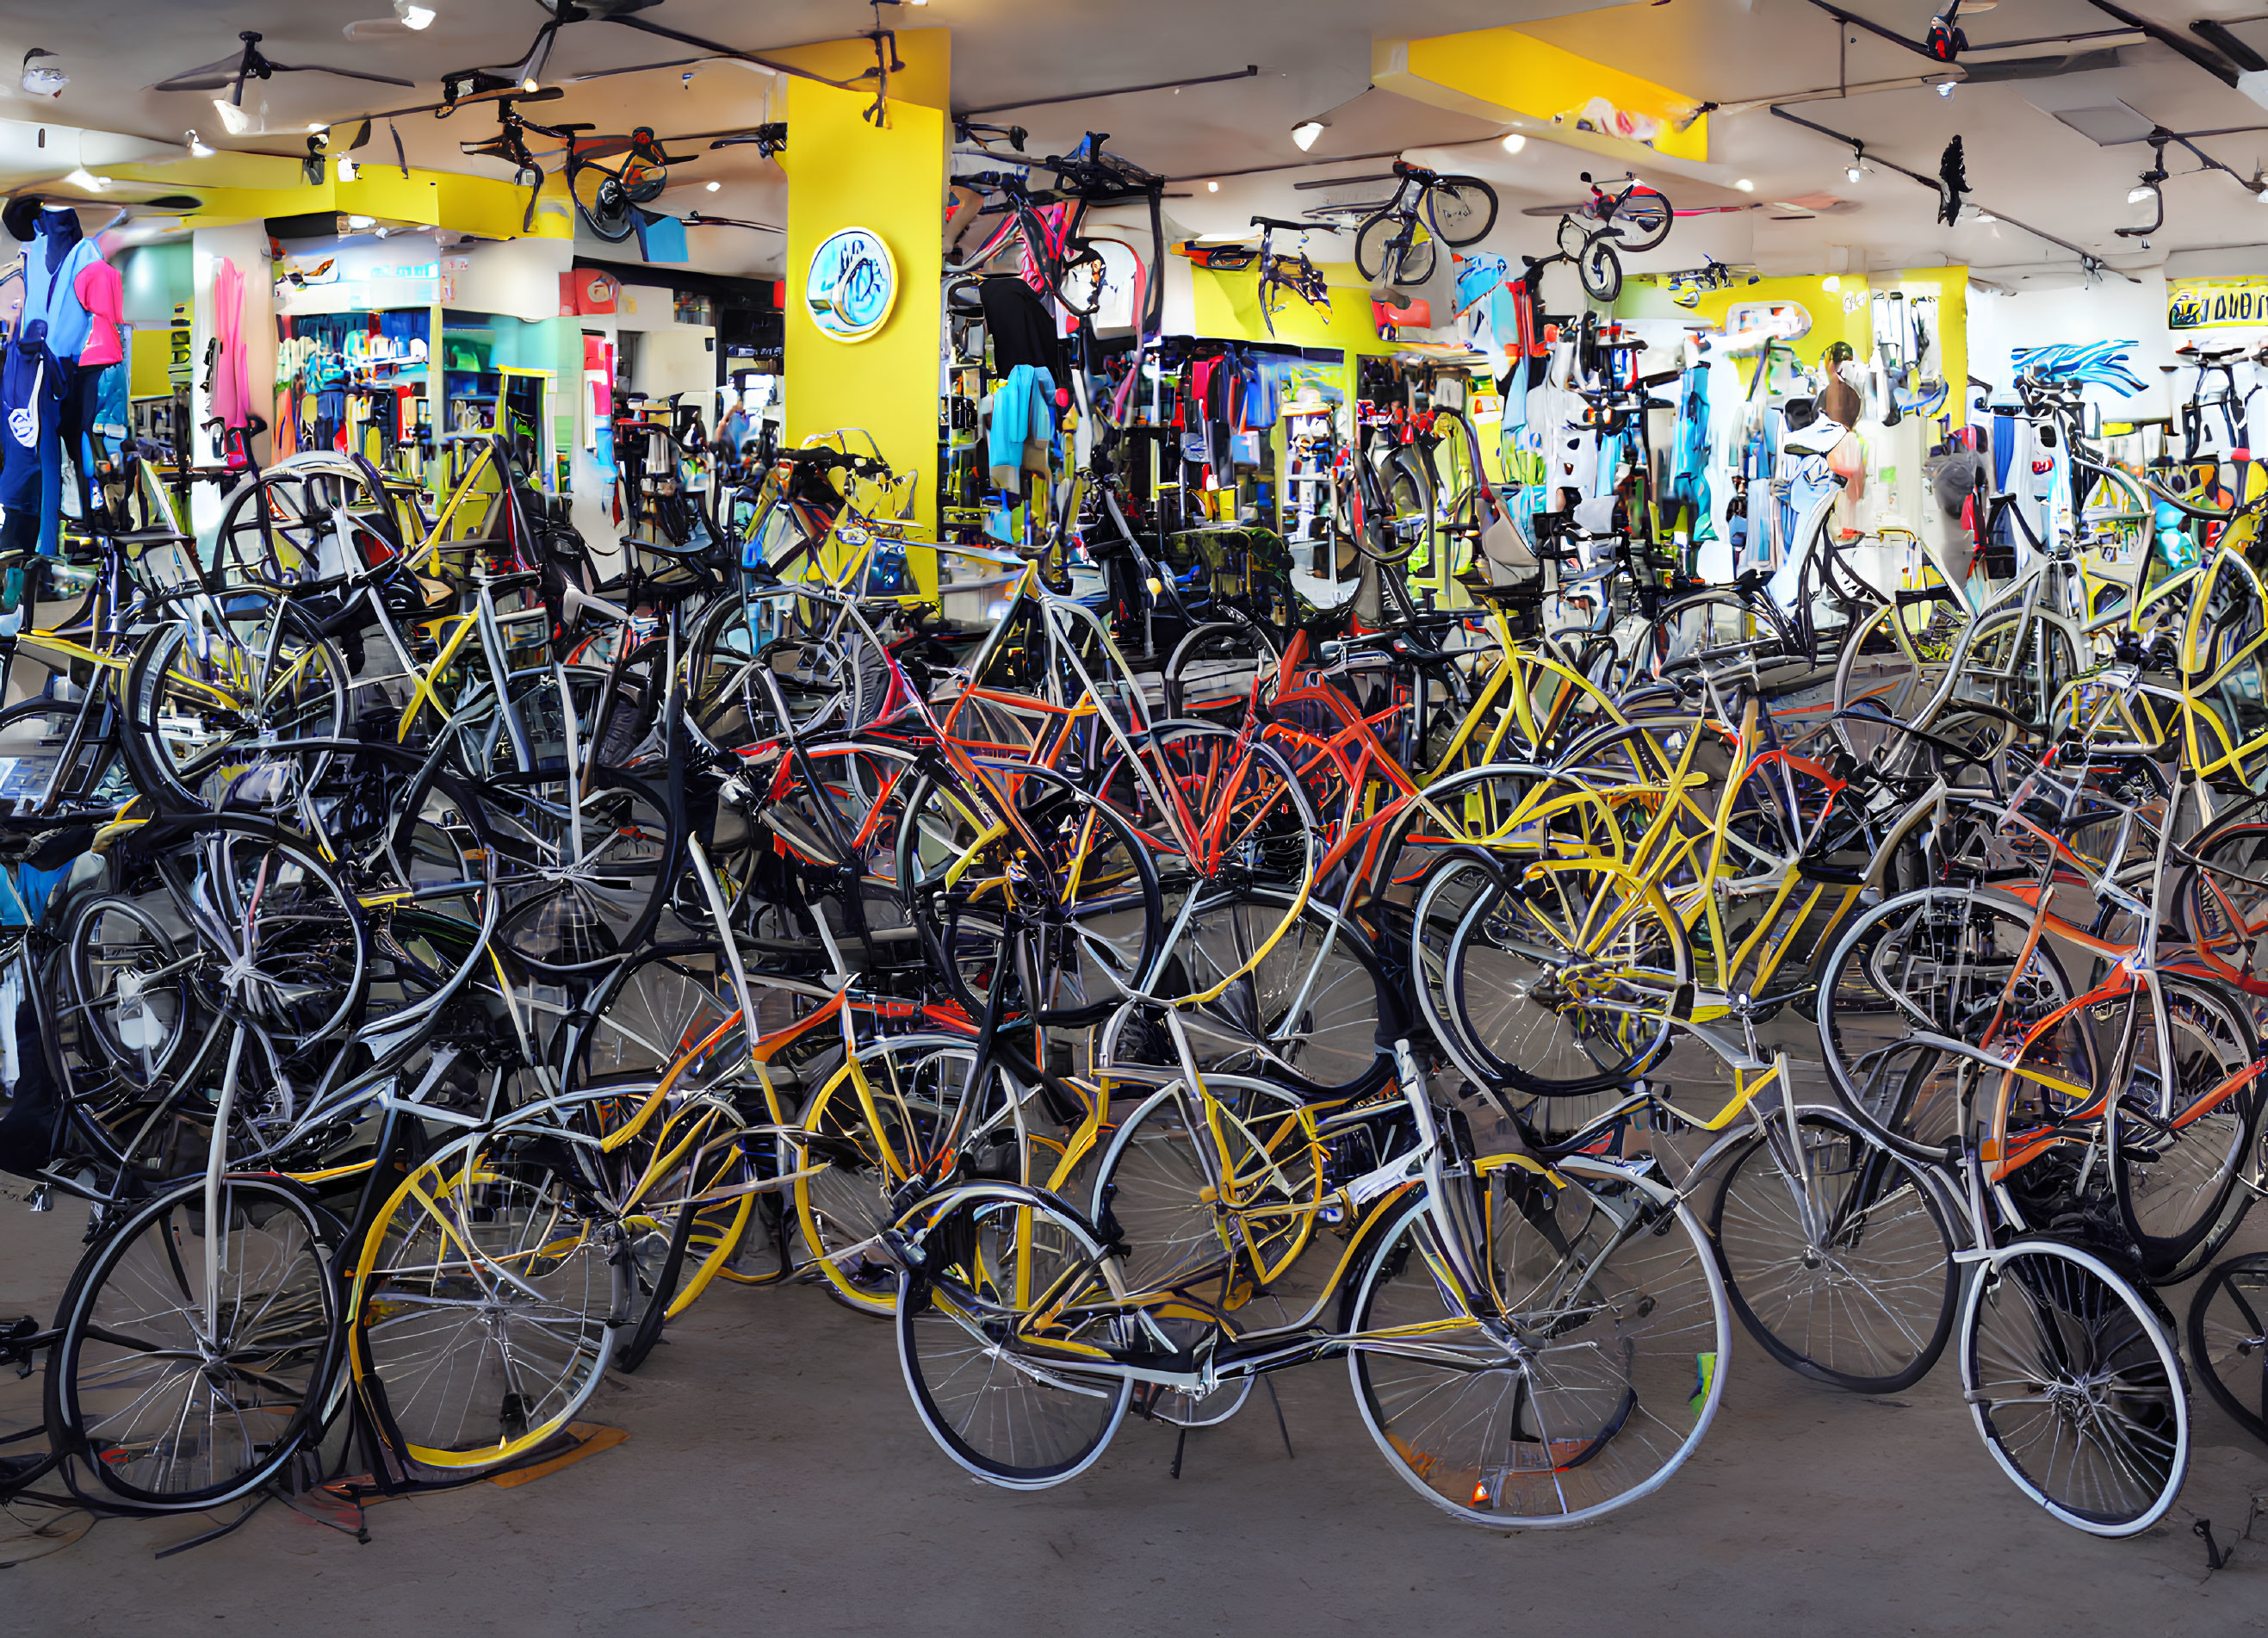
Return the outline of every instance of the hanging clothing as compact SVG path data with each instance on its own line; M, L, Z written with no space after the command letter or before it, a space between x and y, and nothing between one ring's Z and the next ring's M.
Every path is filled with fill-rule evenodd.
M251 402L248 358L241 336L244 279L232 260L224 257L217 264L213 278L214 333L222 349L212 389L212 408L215 414L229 431L247 425ZM229 457L232 464L241 459L232 451Z
M75 277L73 288L77 303L90 316L90 329L77 361L81 368L99 367L121 362L124 357L120 328L122 316L122 283L119 269L98 258L86 263Z
M1008 275L994 275L979 281L979 297L991 343L994 373L1005 379L1019 366L1035 366L1047 370L1056 388L1069 388L1071 373L1054 322L1041 298L1022 279Z
M1047 372L1035 365L1020 365L1012 370L1005 381L994 391L988 440L988 461L990 479L995 488L1020 492L1024 471L1049 472L1050 454L1061 450L1056 429L1053 392Z
M1712 496L1708 473L1711 453L1709 366L1703 363L1685 372L1680 388L1677 426L1665 498L1672 513L1681 509L1690 514L1687 528L1689 544L1696 545L1716 539L1712 520Z

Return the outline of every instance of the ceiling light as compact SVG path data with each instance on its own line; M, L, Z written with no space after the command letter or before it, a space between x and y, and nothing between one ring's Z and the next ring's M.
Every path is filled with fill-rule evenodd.
M202 141L195 130L191 129L184 133L191 157L200 159L212 157L216 151Z
M1218 181L1208 181L1206 185L1209 193L1218 193L1219 187Z
M366 215L354 214L348 217L349 228L357 231L366 230L376 226L375 218Z
M2131 204L2149 203L2153 196L2153 189L2146 186L2137 186L2130 190L2126 197L2126 202Z
M1845 174L1848 181L1855 185L1862 180L1863 171L1861 165L1855 160L1846 167Z
M1955 96L1955 82L1946 80L1939 83L1937 86L1938 94L1944 99L1950 100Z
M1735 181L1733 185L1735 189L1746 193L1753 193L1756 189L1754 180L1743 177Z
M338 161L338 173L341 181L352 182L358 179L358 166L357 162L350 158L342 156Z
M1501 148L1508 154L1517 154L1523 151L1527 142L1526 135L1517 132L1513 132L1506 135L1501 140Z
M721 181L711 180L704 184L706 191L713 193L719 191L721 188Z
M1839 276L1830 274L1822 278L1822 290L1831 293L1839 291L1841 283Z
M239 136L246 133L252 128L252 117L240 106L225 99L215 99L213 104L224 126L230 135Z
M1303 152L1310 150L1326 128L1326 122L1315 118L1301 122L1292 128L1291 136L1295 145Z
M77 166L66 174L63 180L68 185L90 191L102 191L111 185L111 178L96 176Z
M413 0L394 0L394 8L396 17L405 27L413 31L421 31L430 26L435 19L437 13L431 8L415 4Z
M540 85L537 80L532 77L522 81L522 88L525 92L532 94L540 90Z

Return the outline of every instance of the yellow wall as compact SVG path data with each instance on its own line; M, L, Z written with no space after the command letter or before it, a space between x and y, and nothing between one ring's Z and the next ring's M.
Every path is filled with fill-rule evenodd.
M895 471L920 473L915 516L926 526L936 520L943 196L952 130L943 109L950 70L950 32L933 29L899 33L898 47L908 70L892 77L888 126L880 130L861 117L873 100L871 90L841 90L800 78L787 81L791 144L780 159L788 175L784 407L790 443L847 426L867 429ZM899 286L893 313L878 333L849 343L827 336L814 323L803 301L803 282L814 251L829 235L853 225L874 232L888 246ZM847 77L872 60L872 46L858 41L781 55L833 77ZM927 552L914 554L917 577L933 586L934 565Z

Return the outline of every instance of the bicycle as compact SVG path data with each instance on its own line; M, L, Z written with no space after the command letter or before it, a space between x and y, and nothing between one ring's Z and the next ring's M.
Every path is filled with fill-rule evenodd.
M1422 285L1432 277L1437 262L1436 241L1458 249L1481 241L1494 225L1499 203L1492 187L1476 177L1444 175L1396 159L1393 165L1395 190L1355 232L1354 261L1365 278L1374 284Z

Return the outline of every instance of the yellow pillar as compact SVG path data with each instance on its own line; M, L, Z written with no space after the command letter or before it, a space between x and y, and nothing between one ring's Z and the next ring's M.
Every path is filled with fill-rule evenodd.
M951 140L949 30L928 29L897 35L903 70L891 76L887 123L879 129L862 116L875 100L870 86L846 91L797 77L787 81L788 146L781 160L789 175L784 308L786 432L790 444L849 427L867 431L895 474L918 473L913 517L926 531L935 524L940 327L941 225ZM861 229L882 241L895 275L895 291L887 319L858 340L837 338L814 315L809 286L814 255L836 234ZM846 78L873 61L873 46L859 40L781 55L833 78ZM934 562L916 561L917 578L934 587Z

